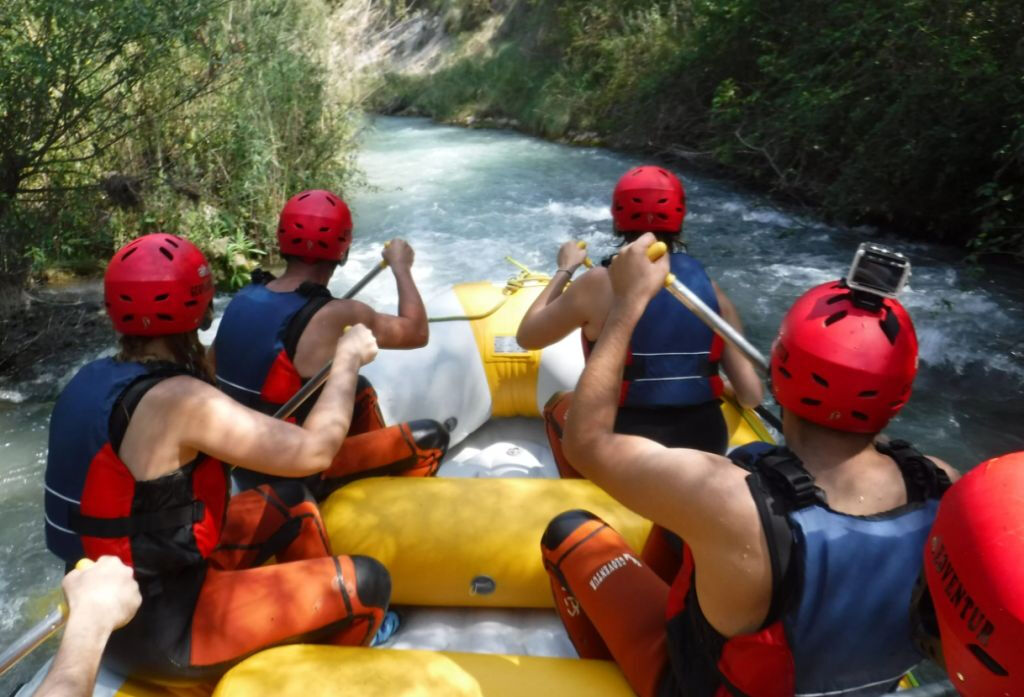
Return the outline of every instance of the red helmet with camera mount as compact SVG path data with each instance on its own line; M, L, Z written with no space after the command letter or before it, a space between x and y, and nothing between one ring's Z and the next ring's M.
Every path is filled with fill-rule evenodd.
M835 430L859 433L875 433L881 430L909 399L918 363L918 344L912 321L903 306L892 298L876 298L877 310L855 301L854 293L838 280L812 288L797 300L783 319L771 356L771 385L773 393L782 407L809 421Z
M934 656L944 663L949 679L964 697L986 697L990 695L1024 695L1024 587L1024 451L987 460L969 472L944 495L924 551L924 574L929 591L927 595L934 613L927 624L929 635L937 629L941 639L941 656Z
M657 232L680 233L686 211L685 193L682 184L674 174L662 168L654 166L641 166L631 170L621 177L614 190L611 210L616 232Z
M353 224L349 208L341 198L326 190L312 190L299 193L287 201L281 212L277 233L280 251L284 255L299 257L308 264L318 260L340 261L351 245Z
M154 233L138 238L119 249L108 263L104 278L105 305L116 331L123 334L141 336L159 336L188 332L199 328L214 295L214 284L211 270L203 253L192 243L180 237L164 233Z

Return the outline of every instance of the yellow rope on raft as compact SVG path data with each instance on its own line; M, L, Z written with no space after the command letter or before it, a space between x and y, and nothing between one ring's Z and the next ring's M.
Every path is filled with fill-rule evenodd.
M520 274L508 280L505 287L502 291L504 297L493 306L484 312L472 315L453 315L427 318L429 323L436 323L458 321L474 321L484 319L492 315L503 307L507 300L519 290L523 288L535 285L545 285L552 279L548 275L533 271L520 262L506 255L505 260L512 264L520 269Z

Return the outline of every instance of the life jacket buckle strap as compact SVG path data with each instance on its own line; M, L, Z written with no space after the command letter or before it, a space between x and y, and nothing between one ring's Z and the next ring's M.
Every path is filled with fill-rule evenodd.
M201 522L205 514L205 503L200 500L194 500L187 504L144 514L137 514L114 518L93 517L81 514L78 510L71 511L69 517L70 526L78 534L86 537L109 538L130 537L135 535L188 526Z
M761 461L760 470L769 481L781 490L790 505L791 510L797 510L820 503L825 503L825 496L821 489L815 485L813 476L806 470L795 456L783 454L773 454L764 457Z
M925 500L929 498L940 498L952 484L947 473L941 468L936 465L905 440L892 440L887 443L876 442L875 447L881 453L894 459L906 479L917 491L908 491L909 498L916 500Z

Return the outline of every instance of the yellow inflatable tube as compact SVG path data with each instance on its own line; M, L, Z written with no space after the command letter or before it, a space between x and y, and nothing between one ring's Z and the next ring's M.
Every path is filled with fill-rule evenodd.
M635 550L641 550L651 524L622 506L589 481L516 478L475 479L465 478L375 478L353 482L334 493L321 508L335 554L365 554L380 560L392 573L392 604L529 608L552 607L548 578L540 559L540 539L549 521L564 510L583 508L596 514L621 533Z
M542 695L586 695L592 697L630 697L634 694L615 664L606 661L409 650L396 650L297 645L277 648L253 656L229 671L217 686L213 697L251 697L255 695L273 695L277 697L325 697L337 695L357 695L361 697L421 697L427 695L443 695L447 697L538 697Z

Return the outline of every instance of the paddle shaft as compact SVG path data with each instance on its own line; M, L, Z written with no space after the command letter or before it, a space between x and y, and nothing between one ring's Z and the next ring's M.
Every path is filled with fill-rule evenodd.
M319 371L304 384L302 388L274 413L273 417L279 419L287 419L315 392L325 383L331 372L333 361L329 360ZM381 261L348 291L341 299L351 299L381 272L387 265L386 261Z
M41 621L32 627L15 642L0 653L0 677L4 674L24 657L31 652L61 628L67 621L67 607L62 603L59 607L54 609Z
M670 293L724 340L730 343L743 353L763 374L767 375L769 371L768 363L764 356L738 331L727 322L690 289L676 278L673 273L669 273L666 277L664 285ZM656 242L647 249L647 256L652 262L660 259L668 250L664 242Z
M923 685L907 690L894 693L902 697L957 697L958 693L954 686L947 680Z
M764 356L738 331L709 306L689 288L675 278L674 274L669 274L666 280L666 289L717 334L724 340L736 347L763 374L767 375L769 371L768 363Z
M32 627L15 642L0 653L0 676L2 676L25 656L31 652L66 624L69 612L66 602L61 602L58 607L53 609L44 619ZM82 558L76 563L75 568L79 570L85 569L93 565L93 561L87 558Z

